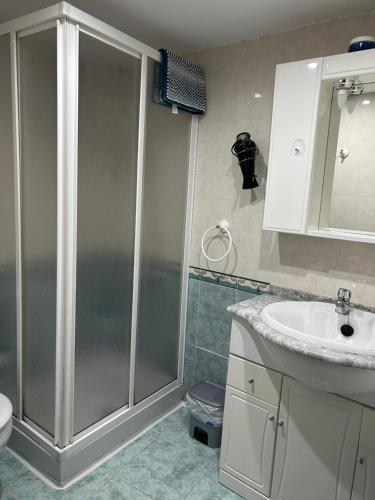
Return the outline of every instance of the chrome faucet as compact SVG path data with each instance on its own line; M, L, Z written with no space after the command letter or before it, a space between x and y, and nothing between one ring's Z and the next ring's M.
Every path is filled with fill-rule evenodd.
M350 307L351 291L348 289L343 288L339 288L337 295L336 305L335 310L338 314L347 315L348 315L350 311Z

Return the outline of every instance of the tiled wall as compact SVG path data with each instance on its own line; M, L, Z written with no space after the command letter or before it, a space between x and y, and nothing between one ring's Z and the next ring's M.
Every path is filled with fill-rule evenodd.
M228 306L252 297L258 293L264 293L268 291L268 284L260 283L229 275L215 273L191 267L189 279L188 306L186 333L184 376L184 382L188 390L197 382L208 380L225 385L228 359L231 324L231 315L225 310Z
M198 146L195 185L192 240L190 265L204 267L217 271L250 277L284 287L297 289L328 296L334 296L340 286L352 288L354 301L370 306L375 304L375 247L371 244L327 239L267 231L262 230L265 182L267 170L275 72L275 64L345 52L352 38L365 33L375 34L375 12L318 23L281 33L189 54L190 61L204 65L207 79L207 113L199 119ZM238 162L230 150L237 133L249 130L260 150L256 165L260 187L249 192L241 189L242 177ZM223 219L229 220L233 239L233 247L228 258L212 263L205 261L201 251L201 238L205 230ZM224 251L225 243L217 232L212 232L205 242L211 257L217 257ZM362 188L366 187L366 179L362 176L360 180Z

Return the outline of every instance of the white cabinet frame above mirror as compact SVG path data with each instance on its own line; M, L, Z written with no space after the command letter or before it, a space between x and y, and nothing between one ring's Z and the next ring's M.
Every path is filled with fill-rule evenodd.
M339 219L329 216L333 194L333 179L337 157L338 136L343 103L339 101L340 85L339 81L344 81L353 86L348 95L359 95L363 90L363 86L375 81L375 49L365 51L357 52L276 65L276 73L271 134L270 152L263 228L267 230L370 243L375 243L375 156L374 160L374 197L368 192L368 201L374 199L374 217L369 204L366 211L374 221L374 228L360 220L361 214L357 214L358 224L338 224L335 228L333 223ZM350 153L345 148L340 148L341 164ZM334 108L338 110L335 125L337 129L332 137ZM355 201L358 207L367 202L363 198ZM367 183L358 172L358 182ZM342 198L334 200L339 210ZM358 81L361 87L356 87Z

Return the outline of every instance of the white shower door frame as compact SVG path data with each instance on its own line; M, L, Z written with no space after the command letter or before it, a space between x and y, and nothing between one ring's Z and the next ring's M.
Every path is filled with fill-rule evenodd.
M190 151L187 193L180 315L179 352L177 379L136 405L134 401L135 363L139 285L141 230L146 115L146 96L148 77L148 60L160 61L159 52L65 2L55 5L0 25L0 35L9 34L11 42L15 184L16 222L17 331L17 402L14 421L15 429L49 453L56 454L60 460L76 452L133 417L140 412L174 393L182 394L183 367L191 227L198 121L197 117L192 117L190 140ZM131 335L129 404L120 409L77 435L73 436L75 325L77 224L78 81L79 35L80 31L141 60L137 170L134 261ZM20 154L18 56L17 39L52 27L57 27L57 61L58 143L57 168L58 182L57 205L57 280L55 434L52 438L23 417L22 396L22 270Z

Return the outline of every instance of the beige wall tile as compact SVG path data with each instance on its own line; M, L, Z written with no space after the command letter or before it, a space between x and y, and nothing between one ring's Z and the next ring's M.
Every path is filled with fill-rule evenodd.
M207 77L208 113L200 119L191 258L191 264L215 270L267 281L277 285L290 287L331 296L335 294L339 286L347 286L353 289L353 301L375 305L375 245L268 232L262 230L264 199L264 183L268 160L275 68L278 63L338 53L346 51L351 38L359 34L375 34L375 14L367 14L321 23L274 35L199 52L189 55L191 61L204 65ZM261 187L252 192L242 191L242 176L237 163L229 152L237 134L245 130L249 131L259 146L261 153L256 165ZM200 250L200 241L203 233L209 226L217 223L224 218L230 221L234 242L234 248L229 258L219 263L206 262ZM210 250L214 255L223 250L223 238L218 237L211 242ZM255 92L263 94L259 100L253 96Z

